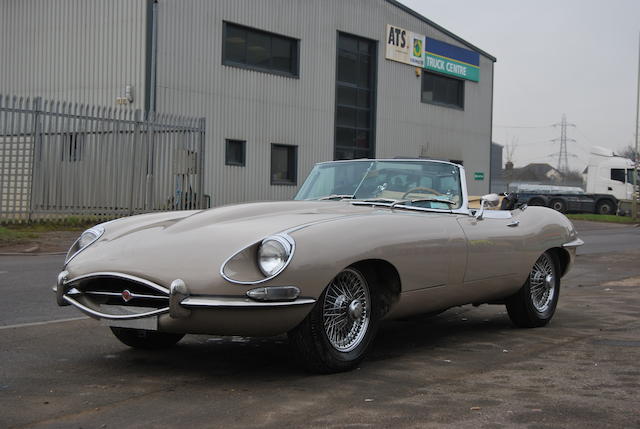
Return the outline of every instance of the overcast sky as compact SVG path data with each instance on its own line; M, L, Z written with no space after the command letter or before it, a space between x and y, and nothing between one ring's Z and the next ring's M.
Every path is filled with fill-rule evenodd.
M516 143L513 160L517 167L533 162L547 162L556 167L559 144L548 141L560 136L560 127L552 128L551 124L560 122L563 113L567 114L567 121L577 126L568 130L568 136L577 141L568 143L569 167L582 170L586 164L590 148L596 145L618 150L634 143L638 60L638 41L640 29L640 0L545 0L529 1L497 0L400 0L405 4L440 25L496 57L494 94L493 141L503 145Z

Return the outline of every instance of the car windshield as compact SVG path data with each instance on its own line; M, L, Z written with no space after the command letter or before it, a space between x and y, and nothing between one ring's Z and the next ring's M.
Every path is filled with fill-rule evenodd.
M429 161L365 161L345 161L316 164L294 199L299 200L343 199L388 201L392 203L439 209L453 209L460 208L462 201L462 194L460 180L460 170L458 166L448 163Z

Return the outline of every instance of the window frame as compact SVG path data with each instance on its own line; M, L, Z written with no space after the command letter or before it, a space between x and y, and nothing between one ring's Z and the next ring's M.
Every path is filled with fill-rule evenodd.
M246 140L239 139L225 138L225 166L233 166L246 167ZM229 161L229 148L231 143L242 143L242 161L238 163L238 162Z
M281 185L290 186L297 186L298 172L298 147L297 145L278 143L271 143L270 150L270 184L273 186ZM273 162L274 147L282 147L287 148L287 150L293 149L293 180L279 179L274 179Z
M337 30L335 42L335 58L336 62L335 77L335 89L333 157L334 160L361 159L361 158L372 159L376 159L377 103L378 90L377 86L378 80L378 68L379 44L377 40L372 39L353 33ZM354 39L357 45L360 41L368 43L371 49L369 53L364 54L369 56L370 77L370 84L368 88L362 87L358 84L344 81L340 79L340 50L350 51L340 47L340 36L348 38ZM357 134L360 130L369 133L369 149L362 149L355 146L346 146L338 144L338 136L339 128L345 130L352 130ZM356 126L352 127L339 124L339 109L345 108L354 110L356 116L359 112L368 111L368 127L361 127L357 125L357 116L356 118ZM359 91L368 91L369 107L364 107L356 105L352 105L344 104L339 102L340 98L339 94L340 88L348 88L356 91L356 98ZM353 150L354 152L367 152L365 156L356 156L353 158L338 158L338 154L340 150ZM357 52L354 52L359 58L361 53L358 48Z
M222 38L222 65L282 76L285 77L300 79L300 39L244 25L229 21L223 21ZM226 50L227 31L229 26L239 27L244 30L270 36L271 46L273 37L290 40L294 45L291 52L292 56L293 72L287 72L269 67L262 67L246 63L229 60L226 57ZM273 54L270 57L271 64L273 61Z
M465 94L466 84L464 79L460 79L449 76L444 74L426 70L422 70L420 82L420 99L421 103L435 105L439 106L453 109L463 111L465 110ZM425 100L423 96L424 90L423 91L425 77L429 75L434 76L434 77L447 79L458 82L461 87L460 95L460 105L456 104L452 104L440 101L430 100Z
M627 175L628 174L625 168L611 168L610 171L610 180L615 181L622 183L626 183ZM618 173L616 175L621 176L623 180L621 180L618 178L614 178L614 172Z

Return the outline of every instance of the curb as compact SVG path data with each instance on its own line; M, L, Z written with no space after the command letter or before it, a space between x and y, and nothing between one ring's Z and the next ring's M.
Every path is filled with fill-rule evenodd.
M49 256L64 255L68 252L53 252L40 253L12 252L0 253L0 256Z

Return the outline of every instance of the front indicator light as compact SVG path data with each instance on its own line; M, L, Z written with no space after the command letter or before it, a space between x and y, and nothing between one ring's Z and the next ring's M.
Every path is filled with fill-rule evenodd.
M263 287L252 289L246 292L247 296L252 299L259 301L290 301L294 300L299 296L300 292L299 288L292 286L275 286L273 287Z

